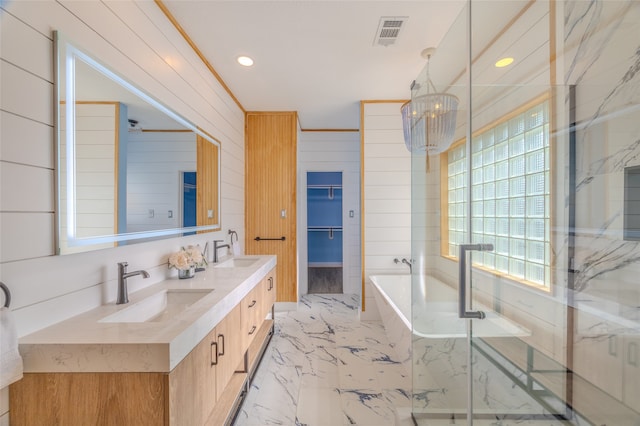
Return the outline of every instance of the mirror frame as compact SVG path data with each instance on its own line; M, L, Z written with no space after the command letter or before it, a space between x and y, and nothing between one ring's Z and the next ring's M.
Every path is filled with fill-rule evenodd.
M197 126L187 120L130 82L72 43L57 31L53 31L54 45L55 117L56 155L56 182L55 186L56 200L56 253L60 255L108 248L103 245L111 242L115 248L120 242L128 244L167 238L173 238L196 233L220 231L221 224L221 142ZM75 166L75 108L76 101L75 92L75 60L80 60L188 129L217 147L217 197L216 204L218 223L209 225L169 228L147 231L108 234L89 237L76 237ZM66 190L66 213L63 215L61 208L63 201L61 196L63 185ZM66 132L62 138L61 113L65 114L65 129L74 129ZM63 163L66 167L66 176L63 183L61 173ZM64 228L66 224L66 242L61 238ZM67 154L65 158L61 158L63 144ZM61 89L64 80L64 95Z

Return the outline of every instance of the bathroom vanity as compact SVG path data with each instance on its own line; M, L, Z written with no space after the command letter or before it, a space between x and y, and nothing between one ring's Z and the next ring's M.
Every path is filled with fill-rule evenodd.
M89 424L112 425L222 425L230 422L247 389L251 377L273 332L273 306L276 295L275 256L247 256L230 259L207 269L188 280L169 279L129 295L130 303L123 305L108 304L21 338L20 348L25 368L24 378L10 387L11 426L41 424L54 425Z

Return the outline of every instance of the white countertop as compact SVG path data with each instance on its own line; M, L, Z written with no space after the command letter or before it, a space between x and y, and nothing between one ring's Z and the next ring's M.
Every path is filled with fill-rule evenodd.
M194 278L180 280L176 277L155 284L129 295L129 304L117 305L113 302L56 324L23 337L19 341L19 349L24 361L25 373L34 372L169 372L245 297L276 264L276 256L244 256L260 258L255 264L248 267L218 268L209 265L205 271L198 272ZM117 323L99 322L103 318L128 307L134 303L165 289L212 289L214 290L176 316L164 322Z

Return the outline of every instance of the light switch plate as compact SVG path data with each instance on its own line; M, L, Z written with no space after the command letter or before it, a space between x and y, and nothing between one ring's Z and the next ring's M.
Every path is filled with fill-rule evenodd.
M207 217L209 218L213 218L214 216L213 210L208 210L207 213Z

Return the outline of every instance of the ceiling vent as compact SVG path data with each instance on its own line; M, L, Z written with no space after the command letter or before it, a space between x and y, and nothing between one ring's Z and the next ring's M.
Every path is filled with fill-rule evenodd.
M392 17L381 17L379 23L374 40L373 46L381 45L386 47L394 44L398 38L402 29L408 20L407 16L396 16Z

